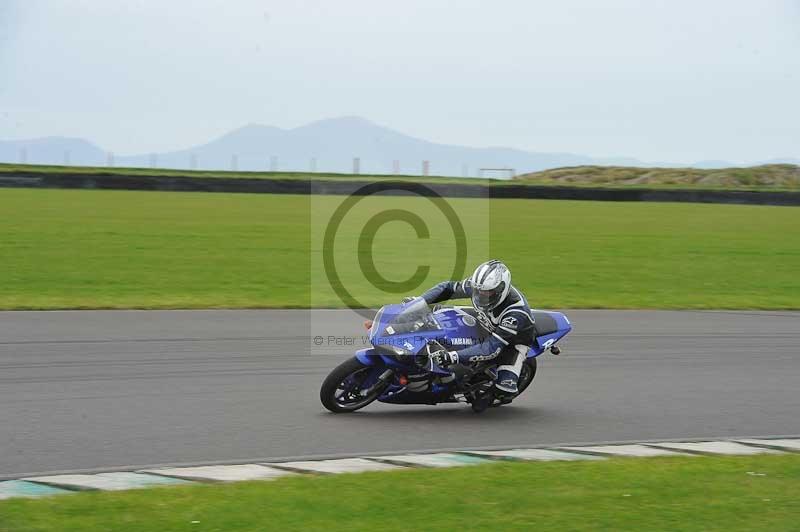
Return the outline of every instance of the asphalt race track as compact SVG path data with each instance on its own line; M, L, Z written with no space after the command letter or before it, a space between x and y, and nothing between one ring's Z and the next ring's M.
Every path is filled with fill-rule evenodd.
M272 311L136 311L0 312L0 478L42 472L180 463L233 462L307 456L437 449L682 438L800 435L800 313L770 312L570 311L575 330L562 344L564 352L560 357L543 354L533 386L515 404L475 416L466 405L400 406L374 404L353 415L327 414L318 401L319 386L329 370L355 350L353 346L336 346L332 334L346 335L361 345L361 318L347 311ZM314 337L321 337L321 346L314 345Z

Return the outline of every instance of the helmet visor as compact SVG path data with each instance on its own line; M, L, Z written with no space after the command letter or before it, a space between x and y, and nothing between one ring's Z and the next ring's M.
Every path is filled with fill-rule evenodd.
M504 283L500 283L497 287L488 290L478 289L477 288L473 290L472 297L473 305L477 308L487 310L495 307L499 302L504 289Z

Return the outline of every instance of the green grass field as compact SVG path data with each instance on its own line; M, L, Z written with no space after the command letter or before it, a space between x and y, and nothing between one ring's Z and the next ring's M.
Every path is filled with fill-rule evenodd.
M158 488L138 491L81 493L34 500L14 499L0 502L0 532L54 531L75 532L148 531L375 530L417 530L698 531L800 530L800 456L786 456L617 459L600 462L505 463L440 470L413 470L385 473L369 473L310 478L285 478L264 482Z
M114 308L335 307L343 304L331 289L322 269L322 234L334 208L345 199L340 196L310 196L0 189L0 309ZM800 208L690 204L454 199L448 201L463 222L468 239L468 267L493 256L510 264L515 281L538 308L715 308L800 309ZM393 282L409 277L420 260L432 266L420 286L409 291L417 294L428 285L452 275L455 247L447 221L427 200L420 198L367 198L343 221L334 253L343 284L365 305L378 305L402 297L367 283L358 260L370 251L356 249L357 236L369 217L389 209L408 209L430 224L430 238L420 240L408 224L390 221L375 233L375 270Z

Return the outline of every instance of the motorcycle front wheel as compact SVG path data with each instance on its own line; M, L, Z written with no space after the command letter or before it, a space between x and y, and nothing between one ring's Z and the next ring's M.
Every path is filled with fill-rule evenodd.
M320 399L324 407L334 413L344 413L353 412L366 406L378 398L386 386L380 386L365 395L362 389L374 371L373 367L364 365L357 358L353 357L338 365L325 379L320 390Z

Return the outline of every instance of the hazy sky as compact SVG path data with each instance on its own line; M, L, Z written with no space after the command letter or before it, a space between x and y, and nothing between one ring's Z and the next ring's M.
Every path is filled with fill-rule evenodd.
M422 0L385 1L369 0L0 0L0 139L58 135L84 137L118 153L159 151L191 146L253 121L288 128L326 117L358 115L406 133L439 142L484 146L502 145L537 151L566 151L596 156L634 156L645 160L687 162L709 158L742 162L780 157L800 157L800 0L639 1L605 0L534 1Z

